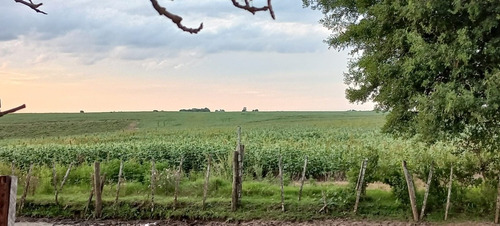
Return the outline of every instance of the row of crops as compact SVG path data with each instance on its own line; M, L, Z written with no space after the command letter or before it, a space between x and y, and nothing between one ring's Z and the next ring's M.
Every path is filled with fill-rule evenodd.
M440 157L444 161L438 161L444 165L452 160L446 155L441 157L446 151L435 149L431 151L407 141L396 140L379 133L375 130L333 129L322 130L314 129L299 129L278 128L269 130L259 129L247 130L243 135L243 142L246 147L245 161L246 171L260 177L277 171L277 163L279 154L283 156L285 170L294 177L301 172L304 158L308 155L310 167L307 172L308 177L319 178L329 174L340 172L347 172L365 158L377 159L377 166L391 167L395 164L399 164L399 160L406 159L411 163L413 158L423 164L431 162L432 158ZM107 161L116 159L131 160L138 162L161 161L173 166L178 165L180 158L184 159L183 167L186 172L203 170L209 155L217 162L227 162L236 145L235 136L230 132L216 132L204 134L200 132L191 133L186 131L178 134L166 134L156 131L147 133L111 134L106 136L67 138L55 139L52 143L8 144L0 147L0 158L5 162L12 163L21 168L27 168L32 162L41 165L51 165L55 161L61 164L89 164L95 161ZM427 159L422 158L427 155Z
M468 190L491 191L496 185L496 172L482 161L488 156L468 152L458 153L450 145L439 143L429 147L413 140L400 139L381 134L378 128L344 127L333 127L322 125L309 125L293 124L289 126L249 126L243 128L242 140L245 147L244 171L247 178L259 179L276 176L278 172L278 158L282 155L285 174L292 179L298 179L301 173L305 156L309 160L306 177L319 180L327 178L346 179L352 182L356 180L361 161L367 157L368 163L366 178L367 183L378 181L391 185L393 192L402 203L407 201L406 185L400 163L406 159L410 170L416 178L426 181L430 166L434 163L435 205L439 205L439 199L443 199L448 181L450 168L454 166L456 188L455 195L460 196L463 208L472 208L481 205L488 209L493 209L494 192L483 192L480 204L467 197ZM95 160L115 166L118 171L119 160L124 160L130 172L138 176L127 179L141 181L150 173L149 163L154 160L158 167L174 169L183 158L183 170L187 173L204 171L209 155L220 175L231 172L231 156L236 146L236 137L235 128L225 128L174 129L145 129L137 131L127 131L71 136L13 140L4 141L0 147L0 160L6 165L13 164L22 171L27 171L30 164L50 167L55 162L62 167L71 164L88 169ZM80 178L74 178L70 181L89 181L87 174L82 174Z
M244 130L243 141L246 147L245 160L245 172L259 178L277 172L278 155L283 155L284 169L292 177L296 177L300 174L305 156L309 157L308 177L319 178L340 173L358 172L360 162L365 158L369 159L369 168L380 174L373 179L384 181L383 175L388 175L390 171L400 171L402 159L408 161L410 167L417 176L425 180L429 166L433 161L436 166L436 176L446 182L446 175L452 165L456 166L457 177L463 181L469 181L476 173L478 159L476 155L466 153L459 156L453 155L451 148L443 144L438 144L429 148L410 140L400 140L381 134L375 129L346 129L284 128ZM14 142L0 147L0 159L25 169L32 163L40 165L51 165L54 161L61 164L90 164L96 161L106 161L121 159L126 161L147 162L153 160L173 166L178 165L180 158L184 159L183 167L186 172L203 170L209 155L217 162L226 164L229 168L229 158L236 145L234 131L206 131L193 132L185 131L174 133L166 133L162 131L152 131L141 133L116 134L52 139L50 143L44 140L21 144Z

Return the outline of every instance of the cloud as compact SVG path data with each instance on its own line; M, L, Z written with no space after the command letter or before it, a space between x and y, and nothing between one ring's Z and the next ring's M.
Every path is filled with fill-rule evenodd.
M301 1L276 0L272 2L278 20L272 20L268 12L259 12L255 15L234 7L229 0L168 1L159 0L162 5L184 18L183 25L196 27L203 21L205 28L199 34L193 35L180 31L172 22L156 13L148 1L139 0L116 1L112 0L39 0L44 3L43 8L49 15L37 14L30 9L13 1L0 1L0 28L0 79L5 82L0 87L5 98L29 104L33 107L30 111L76 111L82 108L95 111L157 109L160 102L166 109L175 110L181 108L206 106L215 109L219 108L241 110L240 102L251 108L274 110L313 110L334 109L334 102L345 101L341 75L346 63L346 52L338 53L328 50L328 46L321 41L330 33L317 22L322 16L321 12L302 8ZM254 0L253 4L257 6L266 4L266 0ZM112 107L101 105L118 100ZM35 105L49 99L51 104Z
M5 14L0 15L0 25L3 29L0 41L23 39L36 44L27 48L48 48L45 50L72 54L72 56L82 58L81 63L92 64L105 58L114 57L124 60L142 60L161 57L176 57L178 51L195 50L208 54L231 51L277 52L284 53L314 52L326 48L321 42L322 37L326 37L327 31L317 23L311 24L311 18L316 18L310 9L302 9L300 2L284 1L275 1L274 7L277 15L283 18L273 21L266 11L254 15L233 6L226 0L217 0L160 2L170 10L184 17L184 23L197 26L199 22L204 22L206 28L199 35L191 35L181 31L170 21L157 15L148 2L135 0L129 1L125 5L115 1L70 1L54 0L43 6L49 15L39 15L14 2L1 1L0 8ZM265 1L254 1L254 5L265 4Z

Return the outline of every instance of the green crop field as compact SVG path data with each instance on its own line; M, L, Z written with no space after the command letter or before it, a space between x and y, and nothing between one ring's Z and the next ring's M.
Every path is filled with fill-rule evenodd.
M435 171L427 208L428 220L441 220L443 215L450 167L455 166L455 176L452 205L449 219L488 219L494 211L495 187L491 181L478 179L474 170L478 163L478 157L470 154L455 155L453 146L443 143L427 146L412 139L402 139L379 132L385 121L384 114L372 112L112 112L106 113L51 114L13 114L0 118L0 174L10 174L13 166L15 174L20 177L19 196L23 193L26 174L30 165L34 167L30 191L22 215L37 217L62 217L71 218L81 215L90 191L92 166L95 161L102 162L102 170L106 176L103 198L105 203L104 217L130 219L177 217L209 219L272 219L303 220L333 217L359 217L402 219L411 219L407 189L401 166L402 160L407 160L409 168L417 181L426 181L430 165L434 164ZM231 159L237 143L237 125L242 127L241 140L245 147L244 176L242 210L231 212ZM384 190L368 188L361 200L357 216L353 216L354 190L361 162L366 158L368 162L365 181L369 183L383 183L391 187ZM182 158L184 175L181 180L179 198L182 208L172 211L172 199L175 170ZM279 155L283 158L287 212L281 213L277 176ZM207 210L199 210L208 156L213 159ZM73 167L61 192L59 205L54 203L54 164L57 184L61 182L70 163ZM308 157L307 180L302 201L297 201L299 179L306 155ZM124 182L118 207L114 203L120 160L124 161ZM156 188L155 211L149 211L152 159L158 174L154 182ZM317 213L323 205L322 191L326 192L330 214ZM424 187L417 183L417 198L420 206ZM349 181L347 185L338 181Z

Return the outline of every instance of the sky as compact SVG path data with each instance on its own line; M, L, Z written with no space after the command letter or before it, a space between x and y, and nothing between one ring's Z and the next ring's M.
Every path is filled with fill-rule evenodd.
M343 84L343 74L347 69L347 63L350 58L347 50L342 51L331 49L324 42L331 32L318 22L322 17L322 12L302 7L302 0L273 0L273 6L277 19L273 21L268 12L259 12L255 15L234 7L230 0L159 0L160 4L170 11L183 17L183 24L189 27L198 27L199 23L204 22L204 29L196 35L181 31L167 18L159 16L147 0L114 1L110 0L55 0L43 1L44 5L40 9L49 14L45 15L36 13L28 7L13 1L0 1L0 90L3 111L25 103L28 107L21 112L70 112L147 111L157 110L176 111L180 109L208 107L212 110L240 111L244 107L266 111L318 111L373 110L373 103L351 104L344 98L347 86ZM255 6L265 5L265 0L253 0Z

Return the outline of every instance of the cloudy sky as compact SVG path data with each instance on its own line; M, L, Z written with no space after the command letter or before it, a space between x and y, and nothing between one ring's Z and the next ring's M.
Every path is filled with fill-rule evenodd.
M27 7L13 1L0 1L0 96L3 110L25 103L28 107L22 112L135 111L149 111L154 109L170 111L176 111L182 108L207 107L213 110L239 111L245 106L249 109L257 108L262 111L329 111L355 109L362 110L372 110L373 104L358 105L350 103L345 99L343 77L349 57L348 52L331 49L322 41L331 33L319 24L321 12L302 7L302 0L273 0L273 6L277 17L274 22L266 11L254 15L234 7L229 0L159 0L160 4L184 18L183 25L196 28L202 21L205 27L199 34L195 35L180 31L172 22L158 15L147 0L112 1L108 0L46 0L41 8L49 15L38 14ZM266 1L254 0L255 7L263 5Z

